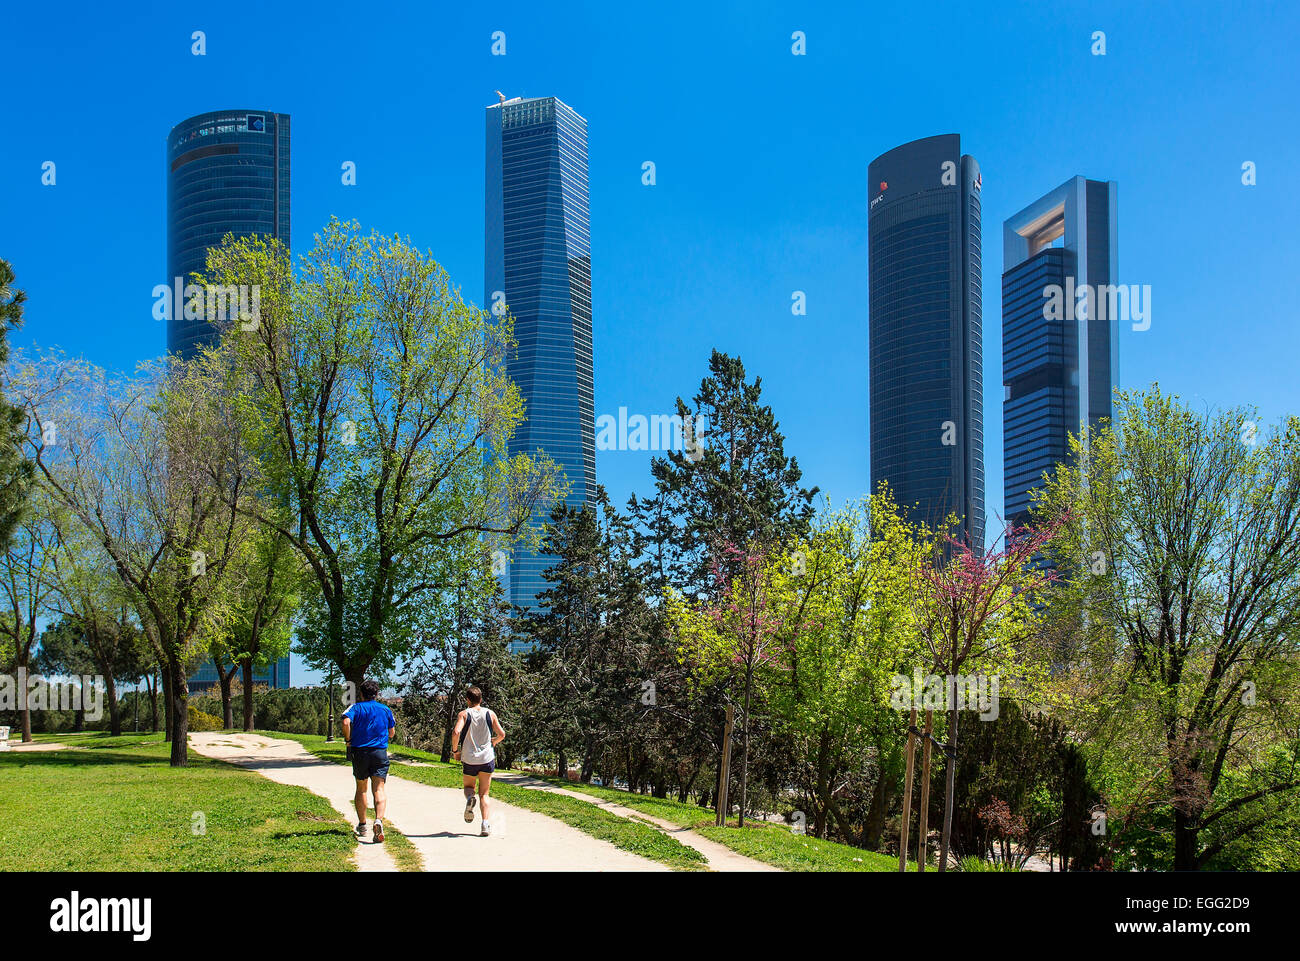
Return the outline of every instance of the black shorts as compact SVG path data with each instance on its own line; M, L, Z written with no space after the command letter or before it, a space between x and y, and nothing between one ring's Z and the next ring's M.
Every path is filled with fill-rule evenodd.
M482 764L467 764L463 763L462 767L464 776L476 776L482 773L493 774L495 767L495 761Z
M389 758L385 748L352 748L351 753L354 778L359 781L375 777L386 780L389 768Z

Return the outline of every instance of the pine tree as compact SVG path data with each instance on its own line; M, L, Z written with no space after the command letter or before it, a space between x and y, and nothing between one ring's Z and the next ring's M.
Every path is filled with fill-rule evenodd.
M761 402L761 377L749 382L741 359L713 350L708 371L692 401L694 409L679 397L676 412L690 428L682 451L671 451L651 462L656 489L653 497L638 499L634 494L629 506L639 526L656 575L656 588L671 586L691 596L712 592L719 583L730 583L730 577L717 578L718 565L728 566L728 549L769 549L808 532L817 488L801 488L802 474L795 458L785 456L784 439L771 407Z
M7 545L23 514L33 474L33 466L22 454L20 448L23 436L24 411L0 394L0 549ZM8 261L0 259L0 370L8 363L8 333L21 327L26 294L12 286L16 275Z

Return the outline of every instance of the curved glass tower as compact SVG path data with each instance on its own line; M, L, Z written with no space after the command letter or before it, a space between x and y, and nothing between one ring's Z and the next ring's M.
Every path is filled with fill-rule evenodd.
M985 517L983 464L980 173L976 159L962 155L958 134L926 138L897 147L869 164L869 272L870 468L873 493L884 480L906 516L936 526L952 513L962 522L956 536L983 550Z
M205 271L207 248L219 245L227 232L240 236L261 235L277 238L287 246L290 236L290 115L260 110L226 110L199 114L174 126L167 139L167 250L168 284L189 284L192 273ZM168 329L168 350L186 356L212 337L215 329L206 319L186 320L174 310Z
M586 120L556 97L507 99L486 108L485 274L486 302L493 307L504 302L513 318L517 350L507 362L507 373L519 388L525 403L525 420L516 430L509 444L509 454L542 450L563 469L571 489L565 501L574 507L587 502L596 485L593 350ZM510 602L536 609L536 595L551 586L541 575L554 561L545 555L516 550L505 577ZM550 504L537 509L532 522L537 527L550 521Z

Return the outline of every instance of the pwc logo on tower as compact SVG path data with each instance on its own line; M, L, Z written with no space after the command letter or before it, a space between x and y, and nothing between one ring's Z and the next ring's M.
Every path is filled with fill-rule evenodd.
M870 202L869 209L874 209L878 203L882 201L888 188L888 183L885 181L880 181L879 186L880 194Z

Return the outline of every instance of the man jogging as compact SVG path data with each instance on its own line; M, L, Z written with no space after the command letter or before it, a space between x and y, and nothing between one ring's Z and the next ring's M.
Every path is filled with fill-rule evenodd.
M395 735L395 719L391 709L375 700L379 692L379 686L374 680L365 680L359 687L360 700L345 711L342 720L343 734L356 783L354 802L358 817L357 837L364 838L367 830L367 803L366 790L368 781L373 792L375 816L372 838L376 842L384 842L383 818L386 812L386 793L385 784L389 766L387 750L389 739Z
M459 746L452 756L462 761L463 786L466 803L464 814L465 823L473 823L476 781L482 810L481 837L491 835L489 799L491 776L495 767L495 746L504 739L505 733L494 713L482 705L482 693L479 687L471 686L466 692L468 708L459 713L453 733L452 743ZM459 740L464 730L464 741Z

